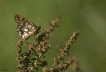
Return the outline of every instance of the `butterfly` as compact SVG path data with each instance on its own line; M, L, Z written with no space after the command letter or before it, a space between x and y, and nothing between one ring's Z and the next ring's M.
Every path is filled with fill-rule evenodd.
M41 26L37 26L32 22L30 21L26 18L18 14L17 13L14 17L14 19L17 25L16 30L21 40L26 40L30 37L34 35L37 35L38 34L40 29L41 29Z

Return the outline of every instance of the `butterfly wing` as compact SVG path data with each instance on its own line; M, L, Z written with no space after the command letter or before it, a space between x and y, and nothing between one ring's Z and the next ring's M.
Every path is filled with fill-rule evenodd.
M17 28L16 29L18 34L20 38L25 40L31 36L34 35L37 29L37 26L35 25L26 18L17 14L14 16L15 21L17 24Z

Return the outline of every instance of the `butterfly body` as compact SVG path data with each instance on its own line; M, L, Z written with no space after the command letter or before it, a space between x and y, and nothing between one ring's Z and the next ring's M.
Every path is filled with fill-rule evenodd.
M22 40L26 40L27 39L31 36L38 34L38 33L41 28L40 26L33 25L35 24L33 23L26 18L20 15L16 14L14 17L14 19L17 24L16 30L19 36Z

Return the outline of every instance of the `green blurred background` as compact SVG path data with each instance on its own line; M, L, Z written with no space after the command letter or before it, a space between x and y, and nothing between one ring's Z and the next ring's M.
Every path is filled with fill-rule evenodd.
M70 37L74 31L78 30L80 31L80 35L78 38L79 42L74 43L74 44L71 48L70 53L71 51L71 56L76 56L80 64L79 64L82 71L85 72L106 72L106 1L104 0L0 0L0 72L16 72L17 70L13 67L17 65L15 58L16 58L16 54L10 52L15 52L16 48L16 46L11 44L13 43L17 43L18 39L19 39L17 34L16 31L16 24L14 20L14 16L15 14L19 14L26 17L30 20L34 22L37 26L45 19L48 17L50 18L47 21L46 19L46 24L43 24L42 27L42 31L47 29L48 25L49 27L49 22L53 20L57 17L61 17L60 18L59 28L56 28L54 32L51 35L49 42L51 45L51 47L50 52L46 53L46 60L50 61L48 67L52 65L54 56L57 56L58 51L59 53L59 48L56 47L56 45L59 45L63 47L65 46L65 41L67 41ZM70 72L71 70L71 68L66 71L66 72ZM41 68L38 72L42 72Z

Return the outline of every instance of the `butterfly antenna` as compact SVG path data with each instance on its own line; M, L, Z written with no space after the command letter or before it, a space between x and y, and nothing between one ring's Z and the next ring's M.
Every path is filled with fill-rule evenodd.
M50 17L48 17L40 24L41 27L41 24L42 24Z

